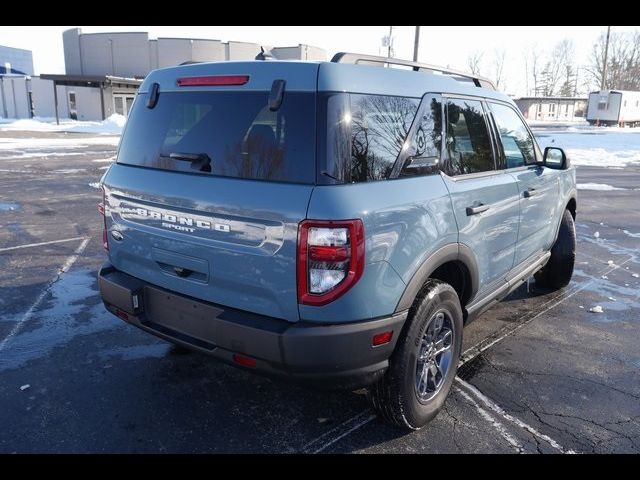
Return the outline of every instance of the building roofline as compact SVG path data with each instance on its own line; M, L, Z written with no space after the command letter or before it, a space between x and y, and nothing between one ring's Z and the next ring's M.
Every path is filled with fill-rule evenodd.
M70 83L83 83L126 84L139 86L142 82L142 79L112 76L78 75L54 74L41 74L39 77L46 80L51 80L59 84Z
M0 45L0 48L5 48L15 50L17 50L28 53L28 54L32 55L32 50L15 47L10 46L6 45Z
M164 39L173 40L185 40L189 41L193 40L200 41L208 41L219 42L223 43L222 40L218 39L197 38L188 37L157 37L156 40Z

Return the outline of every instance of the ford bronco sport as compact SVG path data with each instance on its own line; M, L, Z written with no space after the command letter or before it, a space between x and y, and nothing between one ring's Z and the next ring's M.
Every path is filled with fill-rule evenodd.
M100 293L107 309L127 322L164 339L246 369L332 387L367 388L374 407L385 419L404 428L419 429L436 415L452 386L461 350L463 326L535 274L538 284L556 289L569 284L575 259L576 176L561 148L546 148L543 154L514 103L482 78L429 65L393 59L342 53L329 62L250 61L191 64L153 71L144 79L123 134L116 161L103 177L104 246L110 260L99 271Z

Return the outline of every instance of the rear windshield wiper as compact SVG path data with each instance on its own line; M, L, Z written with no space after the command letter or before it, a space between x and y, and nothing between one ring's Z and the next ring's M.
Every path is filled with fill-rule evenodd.
M211 172L211 160L209 156L205 153L198 153L194 154L190 153L174 153L169 153L169 158L179 161L186 161L191 162L191 168L199 171L206 172Z

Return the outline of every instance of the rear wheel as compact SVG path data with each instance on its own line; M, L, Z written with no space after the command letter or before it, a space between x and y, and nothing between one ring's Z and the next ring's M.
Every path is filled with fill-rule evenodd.
M547 264L535 274L536 283L540 286L556 290L565 287L571 280L575 262L576 240L575 223L572 215L569 210L565 210L563 214L557 239L551 250L551 256Z
M390 362L389 368L382 379L369 390L369 397L376 412L389 422L400 427L415 430L422 427L435 417L441 408L450 390L455 376L461 348L463 322L462 311L457 294L451 286L438 280L428 280L420 292L409 312L409 316Z

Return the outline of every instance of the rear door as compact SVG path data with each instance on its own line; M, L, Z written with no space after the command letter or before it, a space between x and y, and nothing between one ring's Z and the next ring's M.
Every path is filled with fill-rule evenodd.
M516 180L520 199L520 221L514 265L518 265L542 253L550 248L554 238L557 203L559 192L559 171L543 167L538 161L541 161L541 155L532 135L515 109L511 106L505 104L490 102L489 107L498 132L498 138L500 146L500 166Z
M289 85L279 106L269 102L270 85L285 72L254 64L246 67L239 63L232 66L207 66L207 74L197 85L181 89L179 80L192 70L177 69L173 79L167 80L167 72L159 81L159 93L154 104L153 78L146 80L147 87L136 99L121 142L117 160L104 179L110 260L116 268L138 278L167 289L226 306L292 321L298 320L296 285L296 248L298 223L304 219L315 179L315 88L317 65L306 66ZM206 82L236 82L247 69L252 71L243 85L217 87ZM212 69L234 69L233 74L210 75ZM308 86L300 85L306 74Z
M497 170L494 155L494 150L483 105L480 100L468 98L445 98L445 139L443 168L445 181L449 190L459 231L459 242L468 246L475 253L479 274L479 297L485 291L492 291L504 285L506 275L513 265L519 217L518 206L518 192L514 178Z

